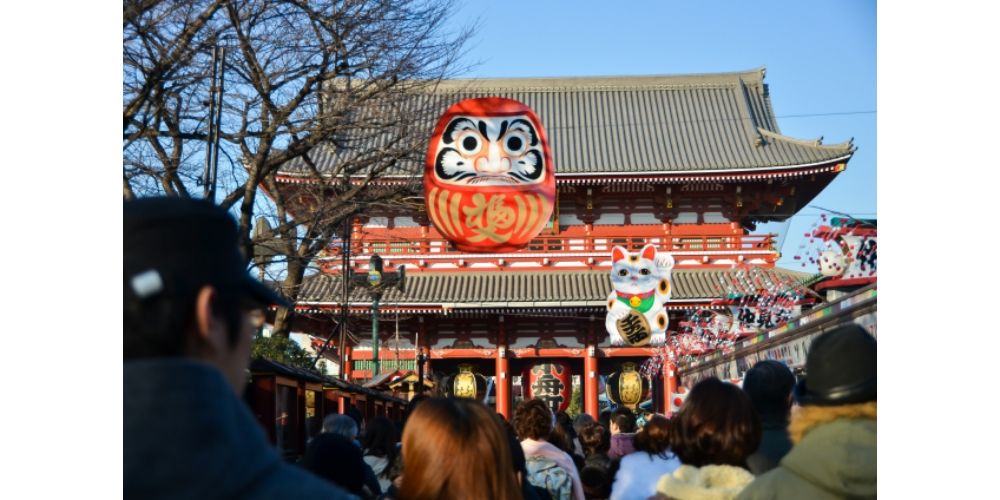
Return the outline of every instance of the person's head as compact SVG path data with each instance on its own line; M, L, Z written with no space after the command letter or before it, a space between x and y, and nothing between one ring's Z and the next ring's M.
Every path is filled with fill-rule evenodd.
M806 377L795 386L794 395L800 406L792 415L788 429L789 435L793 443L797 443L812 429L822 424L840 419L877 419L876 353L876 340L861 327L854 324L846 324L820 335L811 344L806 364Z
M606 429L610 430L610 423L612 416L612 410L604 410L599 413L598 423Z
M838 327L817 337L811 344L806 364L806 376L795 388L795 398L801 406L835 406L864 403L876 401L876 381L877 361L876 340L860 326L850 323Z
M289 305L285 300L248 275L245 259L241 253L236 223L224 210L206 201L176 198L146 198L124 202L124 298L123 359L127 361L150 358L183 357L199 359L221 370L236 392L243 391L254 329L249 320L249 311L273 304Z
M357 438L358 428L356 421L347 415L333 414L326 417L323 423L322 432L339 435L352 442Z
M326 433L317 436L309 441L304 455L300 464L306 469L323 478L357 495L361 495L364 482L365 466L361 450L351 441L338 434Z
M507 432L493 412L477 401L455 398L432 398L422 402L412 413L403 434L402 449L404 468L398 496L401 500L424 498L472 498L495 499L521 498L521 489L515 476Z
M583 426L580 430L578 436L585 455L589 456L595 454L607 454L610 449L610 434L606 428L595 422L592 422Z
M690 392L677 415L671 421L671 449L684 464L699 467L706 465L729 465L745 467L746 458L758 448L762 432L759 418L752 406L749 396L739 387L713 378L700 381Z
M578 436L581 431L583 427L590 423L594 423L595 422L594 418L590 415L586 413L580 413L573 421L573 427L574 431Z
M368 422L362 441L362 446L367 454L391 458L395 456L397 440L396 426L386 417L378 416Z
M607 468L595 465L586 465L580 471L580 478L586 498L608 498L611 493L611 485L613 480Z
M523 440L528 439L543 441L548 441L554 428L554 416L548 407L543 401L536 399L530 399L522 402L515 410L514 417L514 426L519 438Z
M659 415L654 415L636 435L634 441L634 446L637 451L643 451L652 455L665 455L670 447L670 421L664 417Z
M609 424L611 433L613 434L624 433L631 433L635 432L636 428L635 416L629 408L623 406L613 410Z
M757 363L745 374L743 382L743 390L748 394L755 409L762 418L787 418L791 405L791 396L795 378L790 369L783 363L772 360L765 360Z

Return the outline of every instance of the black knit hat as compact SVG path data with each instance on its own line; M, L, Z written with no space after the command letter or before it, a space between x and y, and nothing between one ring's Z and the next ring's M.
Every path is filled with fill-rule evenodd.
M811 344L806 363L806 378L797 384L794 391L796 399L800 405L834 406L861 403L876 400L876 373L877 369L876 340L860 326L850 323L838 327L817 337Z
M159 197L124 201L124 283L126 300L142 300L162 295L170 295L183 290L191 290L204 285L226 286L242 291L247 302L260 306L273 305L291 306L287 301L249 275L239 245L237 226L233 218L222 209L204 200Z

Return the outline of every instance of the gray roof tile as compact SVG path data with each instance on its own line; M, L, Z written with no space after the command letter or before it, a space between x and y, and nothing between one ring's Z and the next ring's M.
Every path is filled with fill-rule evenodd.
M772 108L764 78L764 68L743 72L699 75L457 80L442 82L436 94L415 96L405 105L422 112L417 134L428 139L435 122L449 105L465 97L500 96L524 102L540 116L550 141L557 175L678 172L755 169L817 164L849 157L855 149L851 142L824 146L817 141L801 141L781 135ZM329 172L352 153L321 147L312 155L322 171ZM422 151L401 163L395 174L422 175ZM306 171L301 161L297 159L285 166L281 173L292 175ZM363 151L370 139L364 139L353 147ZM373 141L377 145L385 145L385 136Z
M388 289L381 300L385 304L396 302L409 304L525 302L570 301L603 301L611 291L609 271L588 271L448 272L411 273L407 275L406 294L394 289ZM722 269L678 269L673 274L674 289L672 299L677 300L707 300L721 298L729 291L744 292L749 290L746 283L756 281L765 287L776 282L789 284L802 281L812 275L783 269L763 270L751 273ZM338 303L342 295L340 276L320 274L305 278L299 298L299 303ZM350 302L371 302L366 293L361 287L352 287Z

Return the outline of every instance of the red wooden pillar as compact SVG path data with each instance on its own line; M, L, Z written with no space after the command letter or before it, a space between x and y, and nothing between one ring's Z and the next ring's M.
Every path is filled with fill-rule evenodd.
M585 402L584 407L585 412L596 420L598 419L598 397L598 378L599 374L596 347L593 343L586 346L586 354L584 366L584 378L585 382L584 393Z
M506 346L502 345L497 348L496 367L496 411L509 420L511 416L510 413L510 379L508 359L506 357Z
M495 372L496 376L495 382L496 392L496 411L501 414L509 421L511 417L510 404L510 389L511 379L509 371L509 362L507 358L507 342L504 330L503 316L500 316L497 336L498 342L496 353L496 368Z
M674 392L676 391L675 365L672 361L668 361L663 364L663 371L664 389L663 393L664 401L664 414L669 418L672 414L671 406Z
M353 362L352 358L353 350L351 346L344 346L344 350L345 354L344 359L344 366L341 367L345 380L350 381L352 377L352 371Z

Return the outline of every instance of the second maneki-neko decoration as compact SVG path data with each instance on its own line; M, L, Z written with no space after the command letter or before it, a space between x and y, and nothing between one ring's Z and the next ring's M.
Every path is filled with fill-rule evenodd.
M610 335L611 345L639 347L648 346L658 347L664 345L669 319L665 306L672 294L672 282L671 273L674 263L672 256L664 252L658 252L654 245L647 244L638 253L631 253L621 246L613 247L612 254L611 282L613 290L608 297L607 306L606 329Z
M491 253L511 252L522 248L542 231L552 215L555 196L555 175L550 148L540 120L529 107L515 100L497 97L486 97L463 100L449 107L439 120L432 135L425 164L424 182L426 210L435 228L460 251Z
M568 363L561 361L545 361L526 366L522 374L522 383L525 399L541 399L553 413L566 410L571 403L572 389L572 373Z

